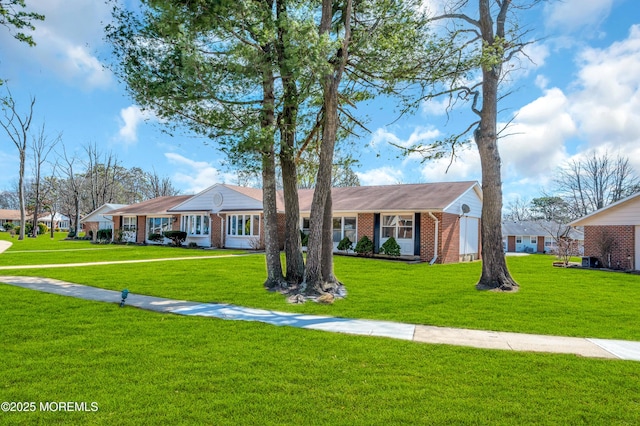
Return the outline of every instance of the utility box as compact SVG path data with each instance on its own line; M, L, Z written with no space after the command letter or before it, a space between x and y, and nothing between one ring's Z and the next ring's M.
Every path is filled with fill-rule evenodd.
M582 267L589 268L599 268L602 266L599 261L598 258L594 257L585 256L583 257L582 258Z

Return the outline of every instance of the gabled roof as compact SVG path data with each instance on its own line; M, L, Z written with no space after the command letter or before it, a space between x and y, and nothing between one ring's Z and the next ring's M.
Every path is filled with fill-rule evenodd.
M123 208L128 206L127 204L123 204L105 203L81 219L80 223L91 222L100 222L108 219L103 216L106 214L110 216L110 212L117 209Z
M610 224L611 225L640 225L640 192L638 192L589 214L570 223L571 226L588 226L593 224L598 225ZM616 216L614 221L609 222L606 218Z
M571 239L578 240L583 240L584 236L582 231L569 226L550 221L525 221L515 222L507 221L502 223L502 233L503 237L512 236L537 236L554 237L563 232L569 227L568 235Z
M118 216L135 215L166 215L171 214L167 211L173 207L174 207L192 197L194 195L183 195L179 196L167 196L155 198L114 210L109 212L108 215L112 216L116 215Z
M180 212L201 211L203 210L215 212L222 211L245 210L254 210L259 207L260 210L262 207L263 194L262 189L258 188L243 187L239 186L221 183L216 183L169 209L170 212ZM230 209L224 206L216 205L213 198L215 193L224 194L228 195L233 193L240 196L240 198L235 197L235 203L232 202L233 207ZM224 200L227 205L228 197L224 196L219 199ZM250 207L243 206L248 200ZM283 208L283 205L278 204L278 209Z
M333 211L356 212L431 211L443 211L468 191L479 184L474 181L466 181L464 182L450 182L434 183L347 187L333 188L332 195ZM299 190L300 212L310 212L313 195L312 189Z
M0 209L0 219L7 220L20 220L20 210L16 210Z

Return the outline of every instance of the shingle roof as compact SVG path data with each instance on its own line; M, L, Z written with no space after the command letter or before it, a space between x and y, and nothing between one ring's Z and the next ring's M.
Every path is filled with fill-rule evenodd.
M110 216L115 215L119 216L122 215L140 215L163 214L171 214L166 211L192 197L192 195L182 195L180 196L168 196L160 197L148 200L122 208L121 208L105 213Z
M584 236L582 231L571 227L568 225L562 225L554 222L546 221L525 221L515 222L507 221L502 223L502 233L503 237L510 236L547 236L552 237L560 231L564 231L570 227L568 237L577 240L583 240Z
M0 209L0 219L7 220L20 220L20 210L16 210Z
M333 211L357 211L361 212L372 211L434 211L443 210L476 184L474 180L464 182L450 182L434 183L347 187L333 188L332 193ZM299 190L300 210L306 212L310 211L313 197L313 190Z

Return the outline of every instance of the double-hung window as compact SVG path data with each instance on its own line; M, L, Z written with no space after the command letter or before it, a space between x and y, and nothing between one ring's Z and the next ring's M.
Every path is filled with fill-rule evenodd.
M259 237L260 233L260 215L242 214L233 214L227 216L227 236L244 236Z
M136 223L137 217L133 216L124 216L122 219L122 231L125 232L135 232L136 230Z
M210 233L210 219L208 214L193 214L189 215L183 215L181 219L181 230L187 233L188 236L208 236Z
M396 239L411 239L413 236L413 215L391 215L389 216L383 216L382 221L382 238L385 239L392 237Z
M357 221L356 217L333 217L333 242L336 243L340 242L344 237L348 238L351 242L356 243L356 227Z

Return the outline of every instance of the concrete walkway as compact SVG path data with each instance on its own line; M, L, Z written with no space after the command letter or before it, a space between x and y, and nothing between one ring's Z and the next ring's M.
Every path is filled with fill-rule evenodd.
M584 357L618 359L640 361L640 342L553 336L500 332L406 324L386 321L366 320L290 313L248 308L225 304L214 304L185 301L133 294L129 294L126 305L157 312L210 317L232 320L257 321L274 325L294 327L360 335L376 336L436 344L445 344L488 349L573 354ZM121 299L120 292L64 282L51 279L34 277L0 276L0 282L29 289L90 300L114 303L119 303Z
M11 247L12 243L8 241L0 240L0 253L4 252L5 251L9 248Z

